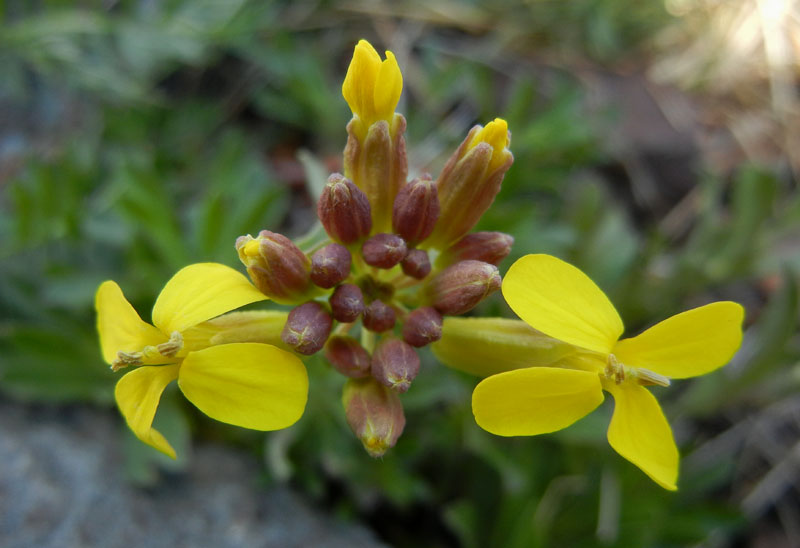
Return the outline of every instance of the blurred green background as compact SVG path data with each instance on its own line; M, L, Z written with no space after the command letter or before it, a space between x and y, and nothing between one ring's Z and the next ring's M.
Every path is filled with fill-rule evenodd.
M683 454L679 492L665 492L611 450L604 438L611 404L563 432L531 439L501 439L478 429L470 413L470 393L478 380L440 366L429 353L414 388L403 399L409 424L397 447L381 460L370 460L345 424L339 400L342 380L317 359L308 362L312 385L307 413L295 427L265 436L212 422L169 392L156 420L182 457L170 463L142 444L131 442L125 458L131 482L155 486L164 467L179 471L191 457L190 444L219 440L263 458L263 482L286 482L331 514L368 525L387 543L398 546L799 546L800 379L797 282L800 265L800 194L798 190L798 2L673 0L368 2L211 0L40 1L6 0L0 7L0 385L4 399L50 405L92 405L113 410L114 375L101 360L94 327L93 294L101 280L115 279L144 318L165 281L180 267L195 261L218 261L238 268L234 238L266 228L300 237L314 222L314 187L321 173L339 169L349 111L339 91L354 44L361 37L396 54L406 80L399 110L408 117L410 173L437 172L471 126L501 116L509 120L515 162L481 228L512 233L517 243L500 272L523 253L550 252L579 265L608 293L632 333L687 308L724 298L747 307L745 343L732 363L714 374L657 391ZM498 294L474 313L511 316Z

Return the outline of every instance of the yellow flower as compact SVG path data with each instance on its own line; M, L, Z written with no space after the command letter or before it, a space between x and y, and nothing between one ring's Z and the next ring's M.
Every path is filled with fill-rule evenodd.
M152 424L162 392L171 381L176 380L185 397L207 415L217 420L242 427L265 431L288 427L302 416L307 397L308 381L304 365L294 355L268 344L236 342L212 346L213 337L227 323L240 334L233 334L233 341L244 331L242 317L230 322L216 322L212 319L238 307L266 299L242 274L222 264L202 263L185 267L169 280L156 300L152 314L154 326L144 322L125 298L116 282L107 281L100 285L96 295L97 324L103 357L115 370L130 366L138 366L120 379L115 388L116 401L129 427L140 440L175 459L175 451Z
M610 445L622 456L637 466L659 485L670 490L676 490L679 456L670 428L656 399L643 385L669 385L669 378L686 378L709 373L728 362L740 346L744 309L735 302L717 302L681 313L659 323L633 338L618 340L624 329L619 315L604 293L579 269L554 257L546 255L528 255L517 261L506 274L502 287L505 299L521 319L545 335L576 346L579 351L545 367L536 367L507 371L484 379L474 390L472 406L477 423L487 431L501 436L534 435L563 429L595 409L603 400L603 390L610 392L615 400L615 409L607 434Z
M357 44L342 87L342 93L353 114L362 120L365 128L377 121L384 120L391 123L398 102L402 91L402 75L396 60L392 52L386 50L386 59L381 61L380 56L370 43L362 39Z

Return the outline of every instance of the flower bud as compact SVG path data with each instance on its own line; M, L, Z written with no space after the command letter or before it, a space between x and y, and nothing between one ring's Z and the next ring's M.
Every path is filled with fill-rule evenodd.
M380 333L389 330L393 328L396 320L395 310L381 300L375 300L368 305L364 311L363 322L363 326L367 329L371 331Z
M312 256L311 261L311 269L310 276L313 283L320 287L327 289L331 288L343 281L349 276L351 264L351 256L347 248L342 245L336 243L332 243L315 252Z
M430 343L437 341L441 338L443 321L442 315L435 309L431 307L422 307L411 312L407 317L403 325L403 340L412 346L417 347L423 347Z
M284 343L300 354L311 355L322 349L330 333L332 326L332 318L321 304L314 301L310 301L293 309L289 314L280 337Z
M397 393L382 385L372 378L363 379L349 379L343 389L342 400L346 419L351 429L360 440L368 453L373 457L380 457L390 448L395 445L405 426L405 420L402 404Z
M472 309L483 299L501 287L501 279L497 267L480 261L468 260L459 262L444 269L430 282L428 288L433 306L442 314L451 315L456 315L464 313Z
M436 261L437 267L442 268L463 260L476 260L486 262L496 266L510 253L514 240L512 236L499 232L477 232L466 235L442 253Z
M285 304L293 304L307 298L310 287L310 260L293 242L284 236L267 230L262 230L256 239L249 235L237 238L235 246L241 261L246 267L248 274L256 287L266 295L277 302Z
M372 228L371 207L366 195L350 180L339 174L332 174L329 179L320 197L317 208L318 216L328 234L334 241L347 245L359 242L368 236Z
M431 266L427 252L420 249L411 249L401 263L401 267L404 273L409 276L418 279L423 279L431 272Z
M340 284L334 291L329 300L334 319L340 322L347 323L354 322L361 314L364 310L365 306L363 295L361 289L357 286L353 284Z
M369 375L371 368L371 360L369 355L356 339L348 336L334 336L329 339L325 346L324 354L326 358L337 371L346 376L354 378L361 378Z
M395 199L393 207L393 230L412 246L426 239L432 232L435 226L440 212L437 189L429 175L425 175L402 186Z
M366 240L362 246L361 253L366 263L371 266L386 269L392 268L403 260L407 253L407 247L405 242L401 237L394 234L379 233Z
M499 190L505 173L513 163L513 157L508 148L510 139L506 121L500 119L496 119L484 128L477 126L473 128L445 166L436 182L440 206L440 219L432 234L426 242L426 246L443 249L467 234L490 206Z
M381 340L372 355L371 366L372 376L380 383L398 392L403 393L407 391L420 370L420 360L415 350L408 343L393 337L389 337Z
M373 123L366 129L362 120L355 118L347 125L348 139L344 154L344 166L346 175L365 193L371 205L372 225L375 232L386 232L391 231L393 202L402 184L407 180L407 157L405 141L403 136L406 126L406 121L402 115L395 113L391 120L380 120Z

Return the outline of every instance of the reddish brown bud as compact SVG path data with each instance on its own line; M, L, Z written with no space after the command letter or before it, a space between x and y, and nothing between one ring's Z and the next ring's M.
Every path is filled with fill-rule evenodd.
M372 227L370 204L365 194L351 181L340 174L331 174L319 200L317 210L318 216L329 236L335 241L347 245L357 243L368 236Z
M327 289L331 288L343 281L349 276L351 264L351 256L347 248L342 245L336 243L332 243L320 249L314 253L311 259L311 269L310 276L313 283L320 287Z
M379 268L387 269L391 268L400 263L407 253L407 247L405 242L401 237L394 234L380 233L373 236L364 242L361 252L365 262L369 265Z
M480 261L468 260L459 262L446 268L433 279L428 286L433 306L442 314L455 315L464 313L472 309L483 299L501 287L501 279L497 267Z
M440 339L442 335L442 329L443 319L441 314L435 309L431 307L424 307L412 311L407 317L403 325L403 339L412 346L417 347L422 347Z
M414 349L404 341L393 337L382 339L375 349L372 356L371 367L372 376L382 384L389 387L398 392L403 393L407 391L420 370L420 360Z
M427 252L420 249L412 249L407 253L406 257L402 260L401 265L403 272L409 276L418 279L423 279L431 272L431 266Z
M361 314L364 310L365 306L362 292L360 288L353 284L342 284L335 289L329 300L333 316L336 320L345 323L354 322Z
M363 379L349 379L345 385L342 396L342 401L347 422L354 434L359 438L367 452L374 457L380 457L390 448L395 445L405 426L405 420L402 404L397 393L382 385L372 378Z
M346 376L354 378L361 378L370 375L371 363L370 356L357 340L348 336L334 336L329 339L325 346L324 354L326 358L337 371Z
M486 262L496 266L510 253L514 240L512 236L499 232L476 232L465 236L442 253L436 261L438 267L444 267L462 260L476 260Z
M437 189L429 175L425 175L402 186L395 199L393 207L393 231L399 235L410 245L415 245L424 240L431 234L436 224L440 212Z
M395 310L381 300L375 300L367 306L364 311L363 322L364 327L371 331L380 333L393 328L396 320Z
M293 242L284 236L267 230L262 230L256 239L249 235L239 237L236 241L236 249L240 259L246 267L252 281L263 293L279 303L293 304L307 298L310 287L310 260Z
M310 301L293 309L289 314L281 335L282 341L297 352L306 355L311 355L322 349L330 333L332 326L332 319L322 304Z

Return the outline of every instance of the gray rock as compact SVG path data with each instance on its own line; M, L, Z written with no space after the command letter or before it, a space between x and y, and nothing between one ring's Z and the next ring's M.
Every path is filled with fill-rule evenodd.
M140 547L326 547L363 547L382 546L369 531L357 525L341 523L312 507L296 494L284 487L260 488L254 480L260 476L259 464L253 459L224 447L204 446L196 448L186 473L170 475L157 488L146 490L129 485L124 478L119 427L109 413L86 407L50 407L28 406L0 401L0 548Z

